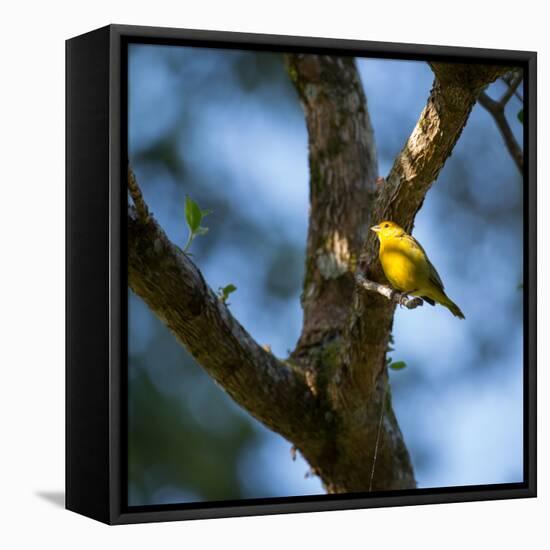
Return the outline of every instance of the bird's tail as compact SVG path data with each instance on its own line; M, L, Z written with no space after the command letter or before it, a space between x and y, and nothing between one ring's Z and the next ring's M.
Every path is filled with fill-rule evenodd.
M461 319L465 319L464 315L460 308L445 294L444 290L440 288L436 288L431 290L428 297L432 300L449 309L453 315Z
M449 309L453 315L461 319L465 319L465 317L463 313L459 307L449 298L448 298L444 293L442 298L443 298L440 302L441 304Z

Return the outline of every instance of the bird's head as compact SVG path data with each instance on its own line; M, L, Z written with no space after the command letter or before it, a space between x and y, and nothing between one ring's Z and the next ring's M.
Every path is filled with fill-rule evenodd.
M373 231L377 234L380 240L397 237L401 237L406 232L397 224L389 220L385 220L370 228Z

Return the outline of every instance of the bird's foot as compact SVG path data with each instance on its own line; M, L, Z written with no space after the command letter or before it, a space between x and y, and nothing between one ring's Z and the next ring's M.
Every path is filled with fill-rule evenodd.
M398 303L401 307L405 307L408 309L413 309L423 305L423 301L420 297L416 296L410 296L404 292L402 293L398 293Z
M400 306L401 307L406 307L409 300L409 298L407 294L403 292L398 294L398 303Z

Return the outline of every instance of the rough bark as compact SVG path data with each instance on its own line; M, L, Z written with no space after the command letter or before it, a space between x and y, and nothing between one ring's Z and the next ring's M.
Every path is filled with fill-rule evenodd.
M288 362L281 361L257 344L232 315L227 306L208 286L200 271L186 254L171 242L152 216L143 217L131 206L128 213L128 281L131 288L167 326L195 359L233 399L266 425L292 440L317 430L315 407L311 405L312 395L302 371L296 369Z
M375 180L378 174L375 140L363 89L353 58L310 55L289 55L285 57L289 74L298 93L305 115L308 132L310 183L310 205L305 278L302 297L304 320L302 332L297 351L307 353L307 349L341 333L346 323L354 290L353 276L359 254L370 225L370 207L376 191Z
M329 492L366 491L369 487L380 417L384 407L388 410L381 428L373 485L373 490L415 487L415 482L411 462L391 406L383 407L382 402L387 378L381 378L376 392L361 395L360 402L348 400L348 396L341 391L344 339L355 294L355 273L360 253L372 223L372 208L376 196L378 169L374 135L360 78L353 58L297 54L286 56L287 67L303 107L308 130L310 175L310 206L305 278L303 295L304 321L301 337L292 357L307 370L318 394L323 395L337 428L322 460L313 461ZM312 462L311 457L304 451L306 458Z
M171 243L148 211L134 178L129 174L129 189L137 209L130 208L128 223L129 285L164 322L201 365L233 399L270 428L287 438L298 448L330 492L359 492L411 488L416 486L411 461L389 399L386 353L396 299L381 288L384 279L376 258L376 246L367 229L375 221L389 217L411 230L416 212L452 150L483 87L505 71L497 67L433 64L435 79L431 95L417 125L384 184L376 186L377 171L375 141L362 88L353 58L306 55L288 55L287 67L304 108L309 138L310 188L310 212L303 297L304 325L297 347L288 360L280 360L257 345L210 288L191 259ZM368 293L358 288L367 278L374 282Z

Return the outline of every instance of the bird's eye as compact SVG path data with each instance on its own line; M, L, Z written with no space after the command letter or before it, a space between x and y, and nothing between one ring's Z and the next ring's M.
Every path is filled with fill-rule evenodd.
M386 228L390 227L389 226L389 224L387 223L383 226Z

